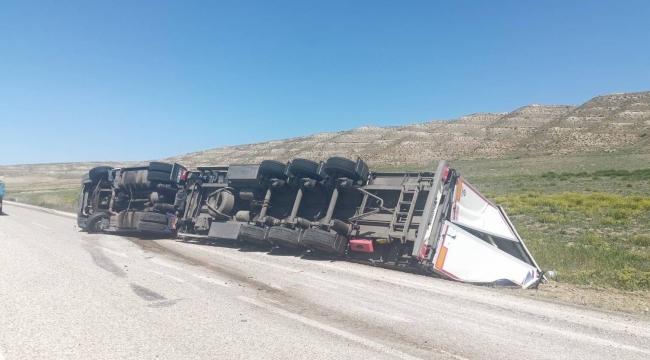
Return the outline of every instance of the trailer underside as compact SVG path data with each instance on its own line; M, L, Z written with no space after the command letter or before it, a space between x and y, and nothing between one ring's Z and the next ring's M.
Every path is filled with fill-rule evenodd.
M179 164L152 162L145 166L116 169L105 167L92 168L83 179L78 211L78 226L88 232L129 233L142 236L177 236L181 238L233 242L267 251L290 253L311 257L332 257L402 270L435 275L448 279L477 284L495 284L528 288L537 286L543 278L543 274L503 209L488 200L459 173L442 160L434 171L408 172L372 172L362 160L333 157L320 162L296 158L286 163L269 160L256 164L233 164L226 166L201 167L189 172Z
M363 162L337 158L318 163L298 158L282 167L278 164L237 165L199 168L189 179L185 187L187 202L179 222L179 238L234 242L268 251L289 253L311 257L333 257L401 270L435 275L452 280L478 284L492 284L528 288L537 286L543 278L542 272L502 208L496 206L484 197L457 172L442 161L434 172L372 173Z

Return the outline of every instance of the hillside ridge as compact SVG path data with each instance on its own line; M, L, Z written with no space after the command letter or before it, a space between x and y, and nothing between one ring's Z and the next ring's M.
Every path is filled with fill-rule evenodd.
M283 161L298 157L319 160L332 156L361 157L374 166L385 168L400 166L405 167L425 167L439 159L471 159L525 156L547 156L615 151L649 152L647 134L650 128L650 91L599 95L579 105L529 104L505 113L475 113L448 120L437 120L421 123L382 127L369 125L347 130L321 133L284 139L215 148L176 156L165 159L192 166L208 165L215 163L253 163L270 158Z

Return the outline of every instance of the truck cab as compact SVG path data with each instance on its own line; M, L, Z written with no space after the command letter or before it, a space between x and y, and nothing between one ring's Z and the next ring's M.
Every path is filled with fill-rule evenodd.
M83 231L92 232L128 232L143 233L155 235L172 235L176 233L176 223L177 215L184 206L184 199L178 194L187 174L187 170L179 164L171 164L160 162L151 162L143 166L120 168L115 168L104 166L93 168L83 177L82 181L77 214L77 224Z

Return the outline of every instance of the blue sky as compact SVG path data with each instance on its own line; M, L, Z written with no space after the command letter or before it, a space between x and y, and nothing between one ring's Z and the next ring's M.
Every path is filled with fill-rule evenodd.
M650 90L650 1L308 1L161 1L28 1L4 1L0 4L0 94L1 164L106 160L135 160L152 159L210 148L354 128L363 125L394 125L449 118L480 111L504 112L529 103L578 104L598 94Z

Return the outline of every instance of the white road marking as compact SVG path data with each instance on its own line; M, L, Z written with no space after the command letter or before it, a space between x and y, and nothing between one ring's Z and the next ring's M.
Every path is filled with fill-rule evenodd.
M316 328L358 343L377 351L391 355L401 359L415 360L420 358L411 355L387 346L371 340L346 331L285 310L269 304L264 303L248 297L242 296L237 296L240 300L269 311L276 314L304 324ZM449 356L459 360L467 360L466 358L453 354L443 350L437 349L437 351L446 356Z
M37 222L32 221L31 224L36 226L42 229L47 230L51 230L53 229L49 227L44 225Z

